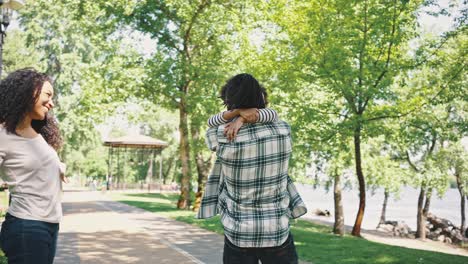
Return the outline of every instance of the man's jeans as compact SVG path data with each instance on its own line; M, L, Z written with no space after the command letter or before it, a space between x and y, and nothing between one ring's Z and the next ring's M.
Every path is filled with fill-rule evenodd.
M26 220L15 217L7 213L5 220L2 225L0 236L0 245L8 259L8 264L52 264L55 256L56 247L59 224L43 222L44 221Z
M259 248L241 248L234 245L225 237L223 260L223 264L258 264L259 259L262 264L298 264L298 258L292 235L290 234L287 240L282 245L277 247Z

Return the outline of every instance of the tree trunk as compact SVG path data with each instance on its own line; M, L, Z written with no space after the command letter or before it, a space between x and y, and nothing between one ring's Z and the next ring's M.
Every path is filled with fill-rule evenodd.
M145 182L148 184L150 184L153 180L153 165L154 161L153 159L153 155L151 155L151 157L149 161L149 164L146 176Z
M205 160L201 151L195 150L195 158L198 177L197 181L198 185L197 192L195 196L195 200L193 208L194 211L197 211L200 206L202 197L205 187L208 176L212 163L212 157L211 152L209 158ZM200 128L193 122L191 122L191 129L192 139L197 146L196 142L201 140L200 135Z
M461 198L461 205L460 203L461 209L461 224L460 229L463 236L468 237L466 234L466 223L465 206L465 199L466 195L462 195Z
M361 150L361 128L362 127L358 126L355 131L354 136L355 158L356 173L358 178L359 184L359 195L360 199L358 213L355 222L351 235L360 237L361 227L362 221L364 216L366 201L366 194L365 181L362 169Z
M179 122L180 144L180 149L179 149L182 171L181 188L180 186L181 193L177 205L178 209L189 209L191 202L190 196L191 186L191 174L190 153L190 149L188 137L189 137L188 124L188 115L186 107L185 97L183 95L179 104L180 124Z
M457 184L458 189L461 197L460 207L461 211L461 224L460 229L462 234L465 235L466 222L465 207L465 200L466 194L465 196L464 186L462 183L461 177L460 173L457 172L455 176L456 176Z
M173 159L171 158L169 159L165 162L167 166L166 165L166 169L163 173L163 183L165 184L169 183L167 181L169 177L172 167L173 163Z
M212 157L210 154L210 158L208 160L204 160L201 152L200 152L196 154L196 160L198 176L198 187L197 192L195 197L195 201L193 209L195 211L197 211L200 206L202 197L205 189L206 183L211 166L212 161Z
M4 38L6 35L7 34L0 33L0 79L3 79L2 73L3 65L3 48ZM2 3L3 5L3 2Z
M377 228L381 225L385 224L386 220L386 210L389 196L389 192L388 189L385 189L384 194L384 199L381 214L380 220L378 225Z
M426 198L424 207L423 212L424 218L426 219L429 212L431 200L433 189L431 188L429 188L426 194Z
M178 159L174 161L174 172L172 176L172 182L176 183L180 183L180 181L179 177L181 174L180 170L178 169L181 168L181 163L179 159Z
M341 175L339 175L335 170L334 193L334 201L335 217L335 221L333 231L333 233L342 236L344 235L344 218L342 201L341 184Z
M417 217L417 223L416 238L425 239L426 237L426 226L425 224L426 220L424 214L423 209L425 194L425 187L421 186L420 192L418 200Z

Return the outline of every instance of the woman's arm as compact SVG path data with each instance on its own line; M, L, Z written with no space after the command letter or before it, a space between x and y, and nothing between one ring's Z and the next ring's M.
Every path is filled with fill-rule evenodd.
M274 122L278 120L278 116L275 110L267 108L262 109L258 109L257 113L252 117L251 111L246 113L246 116L241 112L239 118L235 119L225 126L224 130L224 134L228 139L230 141L234 140L238 132L244 123L263 123Z
M232 119L240 115L239 110L240 109L233 109L235 110L225 111L221 112L212 116L208 119L208 126L210 127L214 127L222 125L227 123Z
M278 120L278 116L276 111L272 109L268 108L262 108L264 109L259 109L258 114L259 114L257 122L260 123L276 122Z
M237 109L230 111L225 111L212 116L208 119L208 123L209 127L213 127L229 123L232 119L238 116L242 116L244 119L243 121L247 123L263 123L274 122L278 120L278 116L275 110L268 108L258 109L252 108L247 109Z

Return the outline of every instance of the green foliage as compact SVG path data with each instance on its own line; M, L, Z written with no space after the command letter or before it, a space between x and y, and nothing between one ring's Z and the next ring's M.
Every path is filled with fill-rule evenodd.
M227 68L222 66L228 65L228 51L224 42L219 39L227 31L225 21L226 17L222 17L225 11L222 3L205 1L189 3L185 1L173 0L169 1L142 1L135 5L130 14L117 5L112 11L119 20L140 32L148 35L158 43L151 57L144 61L145 79L142 95L156 103L172 108L176 108L181 98L187 96L189 112L197 110L196 105L202 102L213 102L217 89L216 85L225 78Z
M337 172L349 171L353 165L350 159L353 152L351 138L357 129L361 129L364 159L363 166L367 182L374 187L396 187L407 181L400 165L408 149L413 159L427 150L436 134L437 142L436 154L443 151L445 142L458 142L467 132L466 111L466 63L467 39L466 14L461 16L453 30L441 36L423 35L416 22L422 6L430 6L432 1L285 1L192 1L174 0L142 1L86 1L72 0L59 2L40 0L29 2L20 13L20 31L10 31L5 43L4 58L6 72L25 66L34 66L53 75L58 96L56 110L66 143L60 155L69 166L72 174L87 174L102 178L106 167L104 160L107 154L96 128L116 116L128 116L133 125L140 126L143 133L167 141L170 145L164 152L164 177L171 180L180 178L181 161L177 154L179 141L173 131L180 129L180 110L188 115L188 132L192 157L200 153L205 161L212 154L206 149L203 138L207 118L223 108L217 96L221 85L231 76L240 72L250 72L266 86L272 107L278 111L280 116L292 125L294 152L291 162L291 176L310 181L305 174L307 168L313 166L330 176ZM439 186L442 193L449 177L440 166L440 158L435 157L419 163L431 175L414 177L419 182L427 181ZM144 38L151 38L153 45L151 52L143 53L140 41ZM145 166L127 167L135 179L145 170ZM147 112L132 112L128 105L141 105ZM198 173L193 165L191 174Z
M465 195L468 195L468 151L463 147L462 142L451 142L449 146L443 149L436 155L435 159L439 166L441 166L444 170L448 171L448 174L458 179L459 184ZM458 187L457 184L454 185Z
M41 55L41 51L34 48L26 45L26 35L23 31L17 30L8 31L3 48L3 74L2 78L6 76L8 73L18 69L29 67L33 67L39 70L45 70L45 65L40 60Z
M306 2L298 2L284 6L285 9L278 13L289 12L294 15L276 18L287 33L290 40L287 44L294 49L292 54L278 63L288 63L290 67L283 83L290 83L292 79L296 84L289 85L287 89L295 89L303 103L297 102L301 112L310 113L297 117L302 121L298 125L320 122L328 133L320 133L321 137L315 137L315 141L323 141L334 135L338 130L345 138L352 135L356 126L362 127L369 136L381 133L373 130L368 120L379 117L384 111L384 107L393 101L393 94L390 85L405 65L405 53L407 49L407 43L414 35L415 11L421 1L384 3L383 1L372 1L345 3L341 1L331 1L326 3ZM312 138L316 135L312 129ZM303 106L309 111L303 111Z
M293 127L295 150L292 165L302 171L307 165L311 151L331 153L348 152L352 150L349 139L358 131L364 138L377 136L385 132L380 123L370 121L395 114L395 97L392 85L395 79L407 65L408 41L415 36L415 12L421 1L404 2L400 1L391 2L379 1L350 2L338 1L319 2L281 1L273 1L272 11L268 17L273 25L274 37L268 36L263 47L263 58L269 62L264 64L266 73L265 79L271 79L273 103L278 104L282 115L286 117Z
M132 51L131 47L122 45L123 32L119 31L116 21L107 17L105 10L100 7L102 3L81 1L52 2L48 1L31 1L19 12L21 33L11 36L17 39L18 46L5 45L6 70L13 70L19 67L32 66L44 71L54 78L54 86L57 95L55 112L59 120L61 130L66 143L60 154L63 161L69 165L68 175L83 175L103 177L106 173L105 152L96 126L105 120L131 93L134 88L140 86L141 69L138 60L139 54ZM19 56L28 56L23 60L15 60ZM19 63L10 65L10 61Z
M460 27L453 31L444 41L444 45L435 51L431 57L424 56L427 52L424 46L418 51L416 60L421 60L420 56L425 58L425 65L408 73L408 76L402 76L406 85L405 89L400 88L398 95L405 106L403 111L407 113L401 121L399 135L394 142L399 142L403 156L409 156L415 176L413 184L437 190L440 196L444 194L449 185L450 177L450 168L444 160L449 158L447 154L455 150L455 146L461 147L461 139L467 135L466 124L466 100L467 96L466 89L459 89L467 84L465 59L467 42L466 33L466 27ZM460 157L464 156L459 153Z
M374 190L380 187L393 194L398 195L401 187L410 183L413 176L413 174L406 164L395 155L396 150L392 149L392 146L387 142L383 136L370 139L363 147L363 152L365 153L364 164L363 166L365 171L366 181L370 189Z

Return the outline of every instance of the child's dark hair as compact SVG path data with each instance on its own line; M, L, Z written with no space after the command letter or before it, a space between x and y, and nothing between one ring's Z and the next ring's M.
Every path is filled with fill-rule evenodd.
M265 88L259 84L259 82L251 75L246 73L242 73L235 76L229 79L223 87L222 86L220 97L223 101L224 105L226 105L228 110L244 108L259 108L257 109L265 108L268 103L267 100L267 94Z

